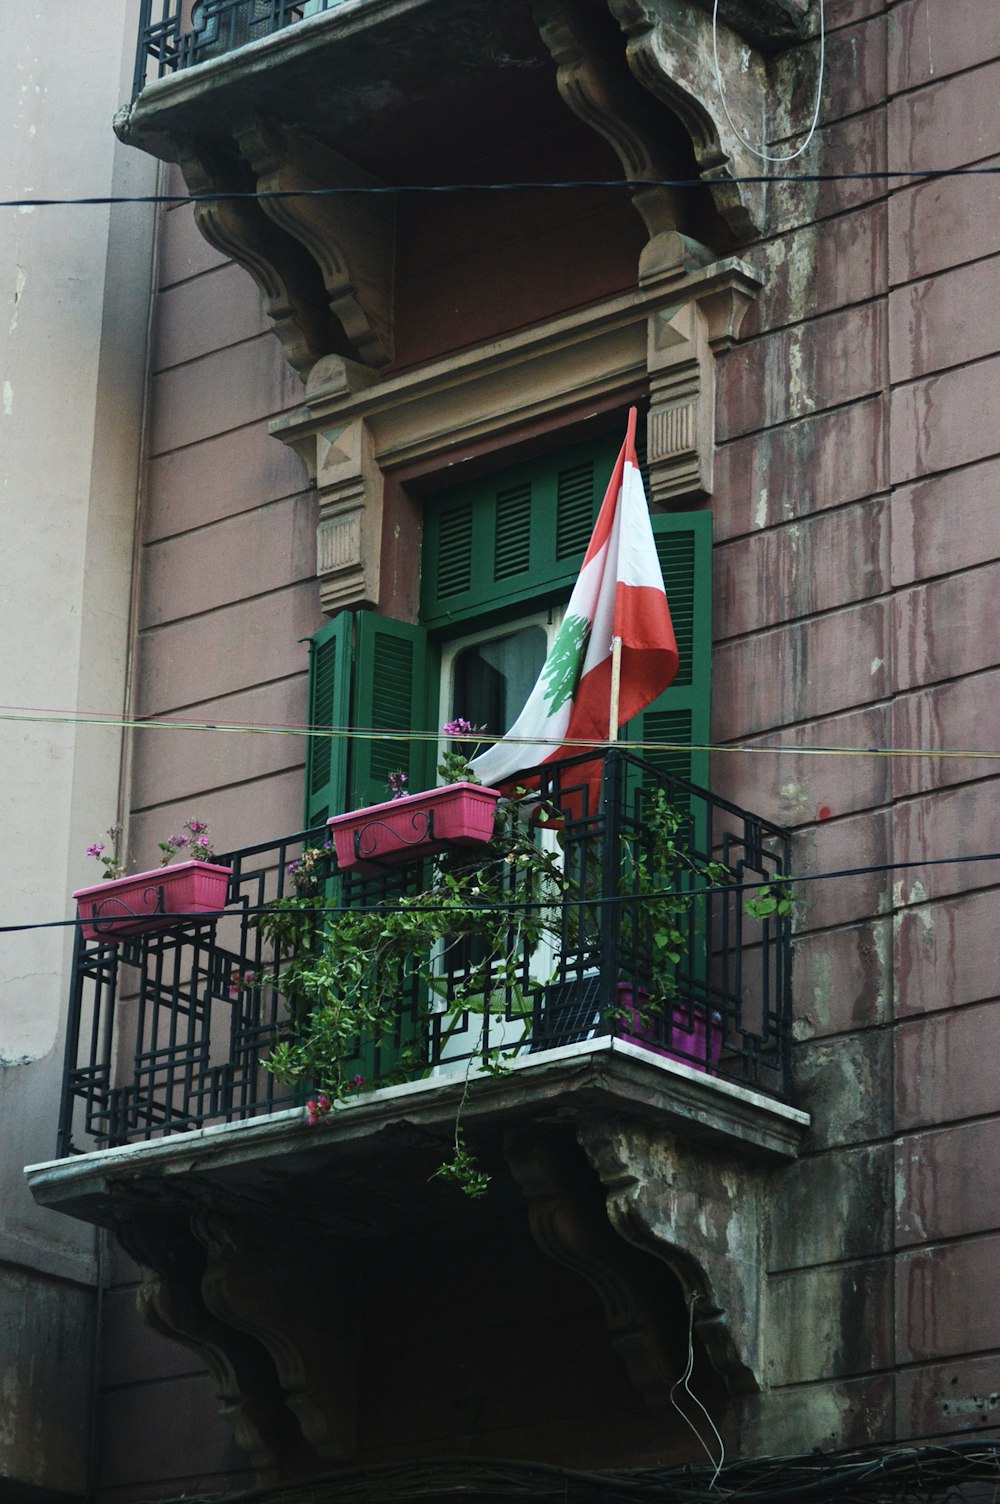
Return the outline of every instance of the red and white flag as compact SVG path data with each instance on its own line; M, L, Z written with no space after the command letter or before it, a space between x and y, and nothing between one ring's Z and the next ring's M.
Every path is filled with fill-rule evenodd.
M484 784L497 786L524 768L581 751L573 742L604 742L609 739L612 691L612 639L622 638L617 726L624 725L668 688L678 669L678 652L635 450L636 408L630 410L625 442L615 465L585 558L561 625L535 685L515 723L500 741L471 761L472 769Z

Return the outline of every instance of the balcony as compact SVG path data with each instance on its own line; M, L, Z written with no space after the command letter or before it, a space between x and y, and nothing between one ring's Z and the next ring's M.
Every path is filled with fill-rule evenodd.
M489 906L509 953L485 966L472 883L465 932L432 959L434 987L403 966L391 990L391 1027L351 1045L365 1079L320 1122L309 1124L306 1081L283 1087L265 1067L274 1046L303 1039L311 1016L282 995L281 971L296 954L267 941L260 920L293 891L288 865L324 843L324 827L232 852L228 904L221 915L76 947L57 1159L26 1171L39 1203L110 1230L142 1269L141 1311L157 1330L194 1349L216 1380L221 1409L264 1477L295 1478L321 1461L376 1460L416 1444L407 1428L408 1404L365 1409L367 1365L391 1351L401 1393L444 1392L454 1372L449 1346L431 1340L441 1313L454 1310L456 1280L474 1275L482 1330L458 1322L459 1341L488 1375L512 1362L525 1415L545 1405L548 1380L516 1350L520 1326L497 1321L481 1289L500 1291L565 1381L567 1439L580 1404L575 1370L561 1368L587 1322L597 1388L633 1417L637 1390L662 1428L691 1329L719 1397L754 1395L765 1375L763 1303L765 1220L810 1119L789 1104L789 919L779 911L750 918L741 885L778 882L788 874L787 838L778 828L619 749L541 767L517 835L551 856L552 884L529 891L524 865L503 862L503 903ZM496 850L496 839L432 868L412 860L361 873L318 870L317 913L301 916L298 955L314 956L338 914L389 913L448 873L465 883ZM657 812L667 805L682 858L671 865L672 958L664 962ZM468 1201L436 1170L456 1147L457 1123L489 1183L484 1197ZM402 1251L421 1298L398 1303L381 1294L398 1276ZM427 1443L438 1451L469 1450L462 1426ZM524 1446L517 1430L490 1439L496 1455ZM544 910L544 937L523 916ZM599 1341L602 1310L610 1351Z
M141 0L138 43L132 97L136 97L151 79L218 57L248 43L273 34L310 16L333 8L344 0Z
M519 864L511 862L502 881L505 945L514 966L483 966L474 938L450 948L434 997L416 973L402 978L390 1031L355 1044L367 1085L398 1081L400 1049L406 1046L408 1078L432 1088L470 1077L500 1054L511 1071L612 1047L662 1069L679 1067L683 1084L699 1072L703 1091L733 1086L789 1101L790 990L789 919L779 913L755 920L746 911L743 885L778 882L788 871L787 837L777 828L620 750L597 760L586 755L538 769L536 810L548 810L546 835L565 880L557 894L528 896ZM225 915L111 943L79 944L76 956L58 1153L64 1156L272 1114L304 1100L264 1067L274 1044L297 1038L279 978L292 956L268 944L258 921L270 904L292 893L288 868L306 847L322 846L326 833L318 829L240 850L221 858L233 871ZM650 810L657 799L680 813L677 840L691 863L676 870L681 941L666 964L657 949L656 859L651 847ZM427 887L426 863L410 861L360 875L330 873L335 902L347 909L386 910ZM524 915L545 908L545 939L525 938ZM316 898L317 913L307 923L309 947L322 943L324 899ZM723 864L728 877L714 886L702 873L709 859ZM475 972L475 999L463 1003Z

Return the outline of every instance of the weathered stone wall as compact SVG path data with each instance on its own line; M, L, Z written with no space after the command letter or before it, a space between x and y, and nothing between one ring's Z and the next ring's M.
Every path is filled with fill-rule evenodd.
M743 252L766 282L735 349L717 363L715 740L747 748L845 746L860 757L753 750L714 757L716 789L794 830L796 870L805 874L997 849L991 763L879 756L869 749L1000 746L994 685L1000 666L994 617L1000 530L991 501L999 470L996 192L985 178L911 185L874 180L770 188L768 235ZM998 1234L993 1040L998 1026L994 869L973 864L815 881L801 889L795 976L800 1104L814 1113L814 1131L802 1162L776 1176L766 1219L765 1396L732 1411L726 1439L744 1453L935 1435L995 1421L1000 1339L988 1293ZM202 243L185 208L164 215L142 571L138 707L142 714L292 724L305 720L303 638L319 626L313 506L296 459L266 434L266 421L301 398L247 279ZM953 0L946 17L935 0L828 0L829 50L820 132L802 168L836 172L968 165L1000 157L995 101L1000 48L991 0ZM204 1378L180 1348L136 1334L128 1264L119 1260L107 1308L102 1496L123 1499L247 1482ZM131 831L135 855L148 854L161 830L196 813L226 846L298 827L303 747L293 739L150 731L135 740ZM400 361L461 345L474 323L421 328L413 300ZM793 51L782 64L788 130L809 117L812 72ZM533 1455L605 1461L581 1416L573 1457L539 1433L520 1437ZM620 1431L619 1465L664 1454L645 1420ZM447 281L433 264L422 273L440 304ZM377 1425L368 1434L374 1450L403 1442ZM521 299L517 319L547 311ZM422 1435L441 1417L421 1409ZM469 1429L459 1405L453 1435Z
M1000 532L991 498L997 473L999 239L990 179L967 177L913 186L893 181L771 190L776 234L748 254L767 279L748 338L720 363L719 425L726 437L718 460L715 738L759 749L714 760L715 784L747 807L775 811L795 831L795 866L804 874L997 850L995 766L987 760L864 756L865 749L996 749L1000 730L995 684L1000 655L995 619ZM794 980L801 1104L816 1114L810 1154L789 1173L771 1214L772 1403L763 1411L766 1446L936 1435L996 1424L1000 1337L985 1290L997 1249L996 1108L997 959L995 865L969 864L836 878L802 888ZM991 162L1000 144L991 98L1000 40L992 7L972 2L950 10L914 0L898 5L834 5L818 169L937 169ZM758 750L774 745L852 747L862 756L802 756Z

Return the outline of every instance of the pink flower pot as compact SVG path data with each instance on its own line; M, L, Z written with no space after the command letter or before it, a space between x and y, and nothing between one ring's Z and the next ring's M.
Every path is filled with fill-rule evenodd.
M462 781L333 817L328 821L340 869L352 869L362 875L376 872L384 865L415 860L441 852L451 846L469 846L488 842L493 836L495 808L501 791Z
M687 1006L677 1003L672 1010L671 1042L675 1047L669 1049L655 1042L656 1032L653 1023L643 1024L642 1013L650 1013L650 1000L646 992L623 982L618 988L618 999L621 1015L618 1037L654 1053L686 1065L693 1069L714 1074L721 1054L723 1032L721 1021L713 1018L709 1028L704 1013L696 1006L690 1021Z
M114 942L129 936L165 928L176 923L179 915L221 913L225 908L231 869L203 861L193 860L143 873L103 882L74 892L85 939Z

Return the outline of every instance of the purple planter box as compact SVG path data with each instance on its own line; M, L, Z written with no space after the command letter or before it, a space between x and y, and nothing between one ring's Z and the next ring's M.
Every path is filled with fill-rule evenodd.
M340 869L352 869L361 874L376 873L383 865L410 861L441 852L451 846L470 846L487 842L493 837L495 806L501 795L500 790L462 781L333 817L328 820Z
M178 915L221 913L225 907L232 869L207 862L192 860L152 871L103 882L74 892L85 939L115 942L126 937L168 927L176 923Z
M629 984L620 984L617 992L622 1017L617 1037L661 1056L675 1060L694 1069L715 1074L722 1047L722 1023L713 1019L708 1030L706 1017L698 1009L694 1010L690 1029L688 1009L683 1005L675 1005L672 1012L671 1040L675 1048L667 1048L655 1042L655 1025L643 1025L641 1014L649 1011L650 1001L645 991L633 989Z

